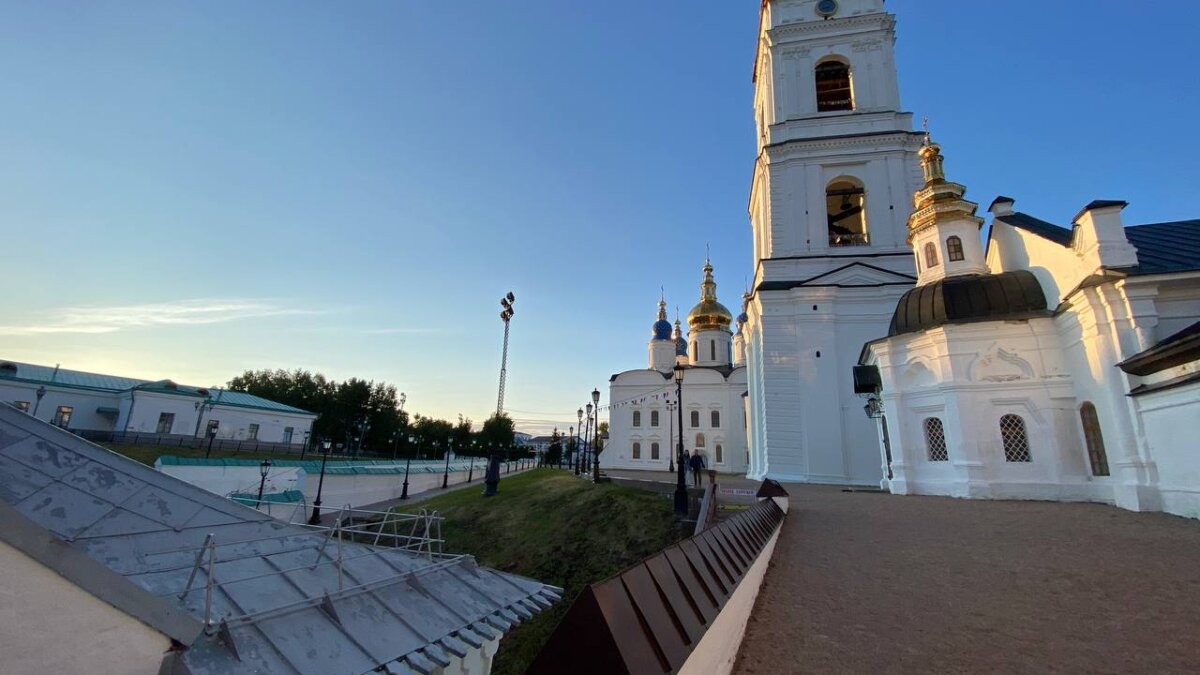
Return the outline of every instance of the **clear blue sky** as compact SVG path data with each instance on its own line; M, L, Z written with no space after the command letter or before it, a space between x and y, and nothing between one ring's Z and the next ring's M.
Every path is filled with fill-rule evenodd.
M684 313L696 301L706 242L711 242L721 298L734 309L751 265L746 201L754 152L750 77L758 1L610 0L603 1L390 0L348 3L244 2L12 2L0 6L0 225L4 243L0 357L204 385L220 384L247 368L300 368L392 382L408 394L409 411L482 420L494 407L501 337L498 298L509 289L519 295L511 348L508 405L523 429L539 430L534 420L573 422L573 411L614 372L642 365L660 285ZM891 0L887 7L899 17L898 57L904 109L930 117L951 173L983 205L1002 192L1019 200L1017 208L1063 224L1095 197L1128 199L1127 221L1140 223L1193 217L1200 140L1190 127L1200 106L1196 72L1200 2L1069 0L1029 4L947 0Z

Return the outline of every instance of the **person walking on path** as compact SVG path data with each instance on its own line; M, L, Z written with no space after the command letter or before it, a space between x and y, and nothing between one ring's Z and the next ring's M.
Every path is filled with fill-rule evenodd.
M694 487L701 487L702 483L701 477L702 471L705 467L705 462L704 457L700 454L698 450L693 450L693 453L688 462L692 475Z

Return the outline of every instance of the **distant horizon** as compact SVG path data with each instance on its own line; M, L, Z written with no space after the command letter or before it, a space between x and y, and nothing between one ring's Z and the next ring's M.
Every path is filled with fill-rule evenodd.
M447 420L462 414L479 424L495 409L501 352L500 297L515 292L505 407L522 430L540 435L575 424L575 412L617 372L643 366L661 287L673 319L697 302L702 266L710 244L720 300L734 312L753 272L746 204L755 157L752 74L759 3L614 2L362 2L347 6L266 1L244 4L142 2L113 5L16 3L0 8L0 60L7 68L0 103L9 117L0 134L7 160L0 170L0 220L9 250L4 271L10 291L0 329L0 350L16 361L148 379L224 383L247 370L308 370L340 381L353 377L392 384L409 396L405 409ZM1127 199L1127 224L1186 220L1200 139L1188 132L1200 100L1194 81L1196 3L1168 0L1148 10L1123 3L1071 0L1020 13L1005 5L937 0L889 0L887 10L897 16L897 61L904 110L928 118L946 157L946 172L983 206L1000 193L1016 199L1016 209L1060 225L1093 199Z

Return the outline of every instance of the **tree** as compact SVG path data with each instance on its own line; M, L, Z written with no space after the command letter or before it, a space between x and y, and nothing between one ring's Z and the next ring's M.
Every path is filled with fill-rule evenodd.
M386 454L394 440L402 439L408 427L408 415L399 409L397 390L393 385L352 378L338 384L321 375L302 370L262 370L245 372L229 381L229 390L245 392L318 414L312 433L313 438L327 438L335 444L344 443L347 451L360 448Z
M487 454L487 448L495 449L512 447L515 443L515 422L506 414L501 413L493 415L486 420L476 438L479 445L481 454Z
M562 436L556 427L553 432L551 438L551 442L544 456L544 463L547 465L555 465L559 463L563 452ZM575 439L571 439L568 443L573 443Z

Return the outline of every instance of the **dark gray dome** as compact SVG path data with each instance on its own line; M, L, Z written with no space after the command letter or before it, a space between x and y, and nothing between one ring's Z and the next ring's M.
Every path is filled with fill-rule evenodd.
M1049 315L1045 295L1035 276L1026 269L991 275L972 275L948 277L931 284L917 287L907 292L898 303L890 326L889 337L919 331L949 324L1024 318Z

